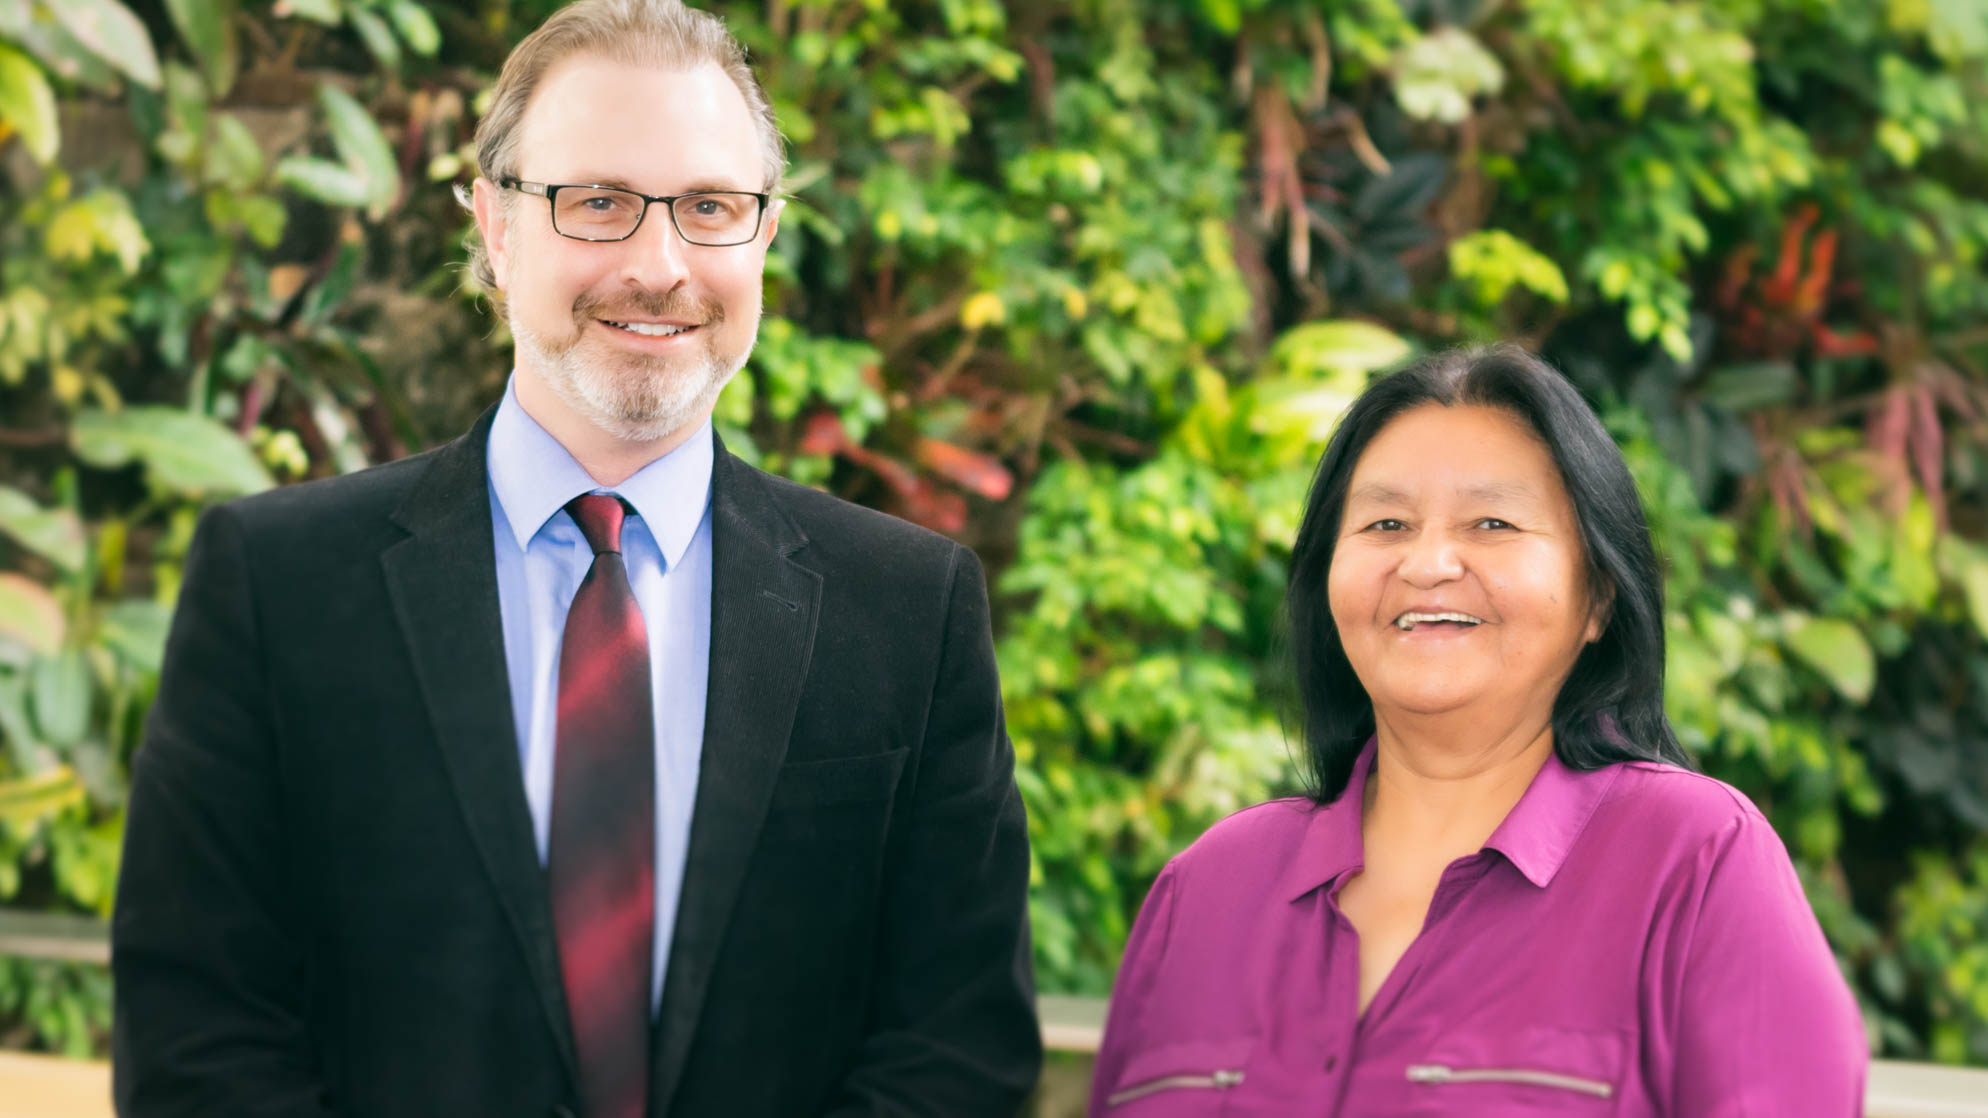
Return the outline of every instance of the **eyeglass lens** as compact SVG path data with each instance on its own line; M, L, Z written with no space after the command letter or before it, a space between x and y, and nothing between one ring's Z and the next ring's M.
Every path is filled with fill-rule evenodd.
M641 221L645 203L641 196L619 190L562 186L553 204L555 229L564 235L593 240L612 240L629 236ZM756 234L760 213L759 197L750 194L713 192L683 195L670 205L680 233L693 244L722 245L746 242Z

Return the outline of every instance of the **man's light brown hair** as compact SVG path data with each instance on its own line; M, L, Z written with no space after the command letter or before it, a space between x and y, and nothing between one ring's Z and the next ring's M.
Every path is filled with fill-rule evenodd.
M738 88L754 120L764 168L762 191L777 194L784 169L784 150L775 115L746 58L745 51L716 15L688 8L679 0L580 0L558 11L517 45L506 60L492 94L489 108L476 130L476 160L480 175L496 184L518 176L520 129L531 99L546 73L560 62L577 55L589 55L612 62L680 71L716 64ZM470 279L502 304L485 246L473 230L468 241ZM458 185L457 196L468 207L469 191ZM658 113L671 111L669 106L658 105ZM505 191L507 214L512 200Z

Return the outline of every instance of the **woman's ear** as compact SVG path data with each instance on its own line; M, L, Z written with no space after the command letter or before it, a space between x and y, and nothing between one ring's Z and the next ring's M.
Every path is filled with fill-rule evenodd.
M1592 597L1588 623L1585 633L1585 643L1594 644L1605 632L1611 617L1615 594L1613 584L1604 584Z

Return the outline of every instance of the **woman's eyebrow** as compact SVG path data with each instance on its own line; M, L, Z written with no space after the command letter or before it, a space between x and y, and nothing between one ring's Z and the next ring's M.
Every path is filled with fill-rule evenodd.
M1409 496L1403 491L1381 482L1369 482L1353 489L1348 496L1348 503L1363 503L1385 505L1405 505L1411 503Z
M1505 480L1474 483L1461 488L1458 492L1465 499L1490 503L1533 500L1538 496L1536 488L1526 482ZM1383 482L1370 482L1354 488L1348 495L1348 503L1387 505L1406 505L1414 503L1405 491Z
M1529 501L1537 498L1537 491L1532 485L1519 481L1492 481L1467 486L1460 491L1461 495L1468 499L1493 503L1510 500L1515 501Z

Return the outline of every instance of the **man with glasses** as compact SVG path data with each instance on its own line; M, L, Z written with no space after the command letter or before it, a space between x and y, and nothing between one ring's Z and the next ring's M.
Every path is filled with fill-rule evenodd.
M747 360L757 329L765 255L778 227L781 145L767 101L721 22L670 0L584 0L557 13L510 55L479 130L472 271L510 325L516 360L505 396L467 435L438 451L345 478L287 488L211 510L195 536L157 700L134 768L123 877L114 924L116 1098L124 1115L643 1116L1011 1115L1039 1069L1026 920L1028 850L994 669L983 574L972 553L937 535L757 472L727 452L709 424L718 393Z

